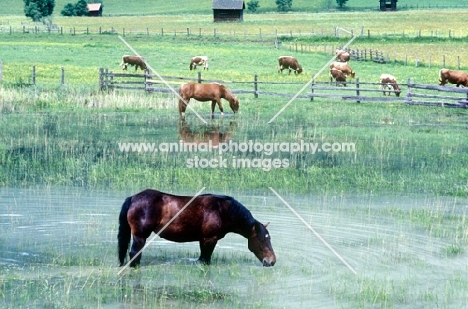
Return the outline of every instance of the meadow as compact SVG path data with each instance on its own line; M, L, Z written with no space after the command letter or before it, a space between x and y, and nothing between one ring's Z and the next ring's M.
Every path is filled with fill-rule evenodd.
M116 34L84 34L81 30L77 35L0 33L0 59L4 63L0 92L0 305L5 308L312 308L461 308L468 302L468 271L466 264L468 241L468 182L467 110L405 105L401 103L359 103L328 99L295 99L273 123L267 122L288 102L288 98L240 95L241 113L234 116L225 103L227 114L209 119L207 103L190 102L208 123L204 124L190 111L185 122L179 120L176 95L126 91L104 92L98 91L98 69L103 66L120 73L120 56L131 53ZM121 29L130 25L139 30L126 32L125 40L162 75L196 77L197 73L188 70L188 59L197 53L210 56L210 70L202 73L204 78L232 81L251 81L256 73L261 81L292 83L279 86L293 95L333 56L321 48L303 53L288 50L288 43L336 46L346 43L349 37L328 35L281 36L282 48L274 49L275 30L330 29L345 24L357 34L363 26L379 37L358 37L351 47L381 49L400 59L410 52L440 54L450 48L456 56L467 54L463 28L466 12L426 10L382 14L374 12L299 14L249 14L242 24L212 24L209 13L187 15L89 18L53 18L61 27ZM195 265L199 244L174 244L158 239L144 253L141 268L117 275L116 239L118 211L125 197L149 187L177 194L193 194L203 186L207 192L233 195L263 222L271 222L269 229L278 262L273 268L262 268L247 247L247 241L238 235L228 235L216 248L212 266ZM259 151L195 152L173 151L124 151L120 146L124 142L160 145L206 139L208 135L239 143L247 143L355 143L355 151L275 151L271 154ZM377 81L380 74L389 71L403 82L412 77L419 83L436 84L440 63L415 67L410 58L410 66L398 61L382 64L367 62L351 62L361 81ZM348 261L358 274L353 274L267 188L275 189ZM276 58L286 53L295 55L305 67L305 74L297 76L276 73ZM263 163L273 159L287 160L287 167L255 166L238 168L230 164L239 158ZM227 167L192 168L187 163L194 159L226 159ZM202 28L207 35L158 35L161 27L171 29ZM394 32L414 33L420 29L439 32L442 37L393 36ZM37 86L27 86L32 65L36 66ZM65 85L59 84L61 66L65 68ZM21 16L8 17L12 25L20 24ZM447 38L448 30L454 30L458 37ZM329 80L326 73L318 77L321 81ZM214 27L219 30L219 37L212 36ZM228 85L242 90L242 83ZM145 28L156 29L147 37ZM234 30L253 35L234 35ZM447 13L454 17L441 23ZM457 63L448 56L452 68Z

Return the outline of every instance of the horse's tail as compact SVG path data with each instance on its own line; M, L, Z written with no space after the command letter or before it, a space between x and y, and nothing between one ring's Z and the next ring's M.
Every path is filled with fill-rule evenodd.
M119 217L118 243L118 251L120 266L123 266L128 249L131 238L131 229L127 219L127 214L129 209L131 205L131 197L128 197L123 204Z

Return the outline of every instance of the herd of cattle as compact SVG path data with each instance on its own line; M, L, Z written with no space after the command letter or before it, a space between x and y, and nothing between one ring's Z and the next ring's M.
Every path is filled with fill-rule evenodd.
M336 52L336 61L330 64L329 69L330 83L335 80L337 87L340 83L346 86L346 77L355 78L355 73L350 67L349 62L351 55L347 51L338 49ZM443 69L439 70L439 85L444 85L448 83L454 84L458 87L463 86L468 88L468 73L462 71ZM297 75L303 73L303 68L299 63L297 59L291 56L280 56L278 59L278 73L282 73L286 68L290 75L292 71ZM390 74L384 74L380 75L380 86L384 95L394 93L397 97L401 94L401 89L398 84L396 78ZM142 70L147 70L146 63L142 57L136 56L124 55L120 64L123 70L127 70L128 66L135 66L135 71L139 68ZM204 70L208 70L208 56L196 56L190 59L189 70L195 70L199 66L203 66Z

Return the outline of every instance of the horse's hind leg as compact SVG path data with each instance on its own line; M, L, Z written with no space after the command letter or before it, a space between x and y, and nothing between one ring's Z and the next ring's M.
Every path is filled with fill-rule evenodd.
M146 242L146 238L140 237L135 237L134 235L133 239L133 243L129 254L131 261L135 256L135 259L130 263L130 267L134 267L139 265L141 260L142 252L140 252L143 248ZM135 255L138 254L136 258Z

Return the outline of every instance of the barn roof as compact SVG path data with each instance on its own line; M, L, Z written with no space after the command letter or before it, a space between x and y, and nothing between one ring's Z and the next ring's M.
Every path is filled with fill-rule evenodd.
M99 11L101 7L101 3L91 3L87 4L88 11Z
M212 4L212 8L215 9L227 9L238 10L245 9L245 5L243 0L213 0Z

